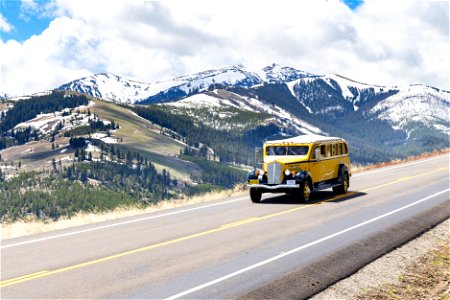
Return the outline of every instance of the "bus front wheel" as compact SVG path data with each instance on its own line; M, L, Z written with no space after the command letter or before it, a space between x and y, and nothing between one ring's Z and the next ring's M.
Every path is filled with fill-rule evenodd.
M262 192L254 188L251 188L250 191L250 197L252 202L255 203L260 203L262 196Z

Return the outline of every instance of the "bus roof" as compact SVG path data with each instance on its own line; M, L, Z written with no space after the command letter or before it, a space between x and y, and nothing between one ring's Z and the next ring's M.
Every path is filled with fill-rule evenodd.
M266 145L277 144L281 144L285 143L289 144L291 143L296 144L300 144L304 143L307 144L311 143L332 142L347 142L343 139L338 137L332 137L317 135L301 135L294 137L290 138L281 140L277 140L269 141L265 142Z

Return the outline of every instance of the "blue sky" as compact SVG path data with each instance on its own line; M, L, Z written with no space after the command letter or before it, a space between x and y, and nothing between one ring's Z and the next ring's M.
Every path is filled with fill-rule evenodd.
M39 34L48 27L53 17L45 14L43 11L43 7L51 1L40 0L35 2L41 7L37 10L23 4L21 0L3 0L1 3L1 12L3 16L13 28L8 32L1 31L1 37L3 41L13 39L22 42L26 40L33 35Z
M222 1L207 0L173 1L122 0L0 0L0 93L5 92L11 95L22 95L54 88L73 80L96 73L104 72L148 82L159 81L210 69L242 64L250 68L260 68L276 63L316 74L336 73L361 82L386 86L404 85L418 83L449 89L449 72L447 67L450 63L449 26L449 2L445 0L427 1L415 0L393 1L327 0L283 0L258 2L234 0Z
M353 10L357 8L358 7L363 4L363 1L361 0L343 0L343 1L347 6Z

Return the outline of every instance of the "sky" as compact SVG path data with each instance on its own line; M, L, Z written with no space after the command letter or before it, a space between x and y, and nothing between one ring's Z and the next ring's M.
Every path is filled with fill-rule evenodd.
M265 1L169 0L163 1L123 0L0 0L0 91L12 96L29 94L55 88L70 81L97 73L110 73L146 82L155 82L210 69L238 65L250 68L260 68L276 63L316 74L338 74L365 83L387 86L400 86L419 83L449 90L449 1L329 0Z

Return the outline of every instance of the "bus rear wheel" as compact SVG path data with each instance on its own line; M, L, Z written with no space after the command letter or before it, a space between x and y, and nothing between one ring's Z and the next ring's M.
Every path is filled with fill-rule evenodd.
M343 176L342 184L338 186L334 187L333 186L333 190L334 194L343 194L347 193L349 186L349 177L347 173L344 173Z

